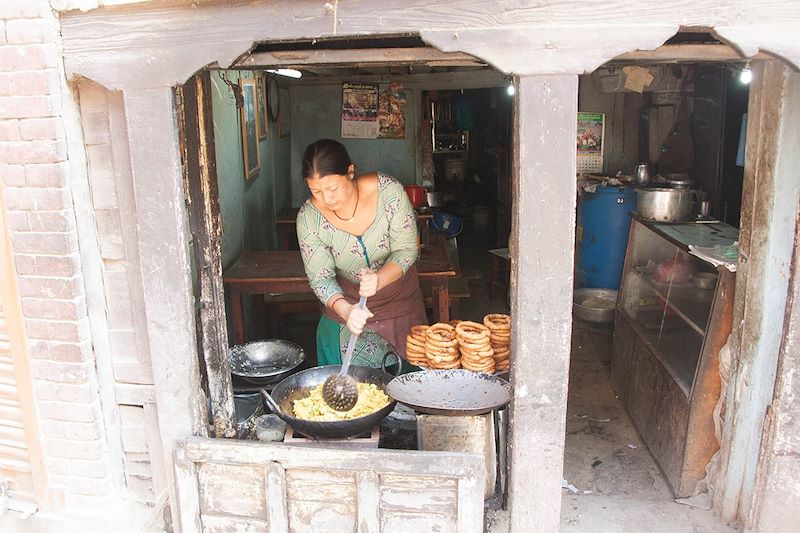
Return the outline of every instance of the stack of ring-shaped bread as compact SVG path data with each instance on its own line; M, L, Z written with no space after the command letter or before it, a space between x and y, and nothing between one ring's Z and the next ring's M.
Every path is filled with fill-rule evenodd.
M511 316L504 314L489 314L484 317L483 323L490 330L490 342L493 349L493 356L497 371L509 371L510 344Z
M428 325L418 325L412 327L410 332L407 336L406 343L406 357L408 362L416 366L427 367L426 344L426 337L425 333L428 328Z
M427 366L432 369L451 369L460 368L461 364L457 338L456 337L455 329L447 323L437 323L427 328L425 332L426 338L426 345Z
M491 374L495 372L495 362L493 356L493 350L490 341L490 330L484 325L469 321L462 321L456 326L455 330L461 356L461 367L469 370Z

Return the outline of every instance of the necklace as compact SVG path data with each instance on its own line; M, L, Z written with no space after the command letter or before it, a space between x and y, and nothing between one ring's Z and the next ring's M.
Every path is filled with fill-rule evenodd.
M359 185L355 184L356 196L356 203L352 214L351 217L347 218L343 218L336 213L336 211L332 211L336 217L343 221L348 222L352 222L355 218L355 214L356 214L359 201L359 191L358 186Z

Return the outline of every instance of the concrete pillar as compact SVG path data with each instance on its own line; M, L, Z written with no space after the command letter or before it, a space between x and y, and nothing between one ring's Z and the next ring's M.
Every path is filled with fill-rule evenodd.
M523 76L518 79L514 148L514 217L512 223L512 315L513 319L511 380L516 389L511 408L509 451L509 510L511 532L556 532L559 527L571 327L575 214L576 129L578 78L575 74L562 76Z

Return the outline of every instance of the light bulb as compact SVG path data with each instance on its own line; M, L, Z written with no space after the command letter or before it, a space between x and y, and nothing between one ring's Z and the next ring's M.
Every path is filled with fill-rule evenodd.
M508 95L510 96L514 96L516 93L516 89L513 83L511 83L507 86L506 90Z
M294 69L286 69L280 68L282 69L267 69L267 72L293 78L301 78L302 74L301 71Z
M752 79L752 72L747 64L742 70L739 75L739 79L742 84L749 84Z

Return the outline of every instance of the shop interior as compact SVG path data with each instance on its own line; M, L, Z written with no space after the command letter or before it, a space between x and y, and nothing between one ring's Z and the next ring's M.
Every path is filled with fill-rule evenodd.
M580 77L578 111L603 115L601 149L578 161L575 288L613 291L613 305L599 305L604 317L574 314L564 475L564 496L630 497L654 502L692 495L715 448L712 425L687 423L688 417L703 414L707 423L719 392L716 368L720 341L729 325L735 276L688 255L681 237L647 221L635 222L630 243L631 209L623 202L643 186L696 191L684 221L703 221L701 241L727 243L739 224L743 174L743 143L748 92L742 77L745 63L706 61L661 62L619 60ZM292 217L309 193L299 173L304 146L323 137L342 141L360 172L383 171L401 181L417 209L421 248L443 247L454 276L448 277L450 319L480 321L489 313L510 313L509 280L512 197L511 156L514 100L513 79L477 61L462 65L394 61L381 64L276 65L272 68L210 71L213 124L220 220L223 280L248 252L298 250ZM226 282L226 309L230 345L277 337L298 344L306 355L295 371L316 366L314 334L321 307L313 295L273 290L233 302ZM372 87L398 105L404 126L382 137L343 137L343 91L347 84ZM384 421L376 446L416 449L418 444L412 409L397 409ZM264 384L232 376L240 425L244 426L268 410L257 393ZM487 492L489 507L502 508L504 471L502 413L494 417L496 487ZM614 201L599 209L586 211L592 184L615 189ZM430 324L442 317L435 285L423 288ZM583 239L592 225L609 238L600 250L587 249ZM404 40L365 43L363 47L422 47L421 42ZM658 425L649 424L637 403L649 402L661 414ZM300 43L307 48L343 52L353 43ZM670 265L664 278L648 278L636 267ZM267 45L255 52L276 53L300 45ZM651 306L651 323L639 319L643 300ZM701 42L709 36L686 34L681 42ZM597 275L597 263L613 272ZM707 276L704 289L691 283ZM292 67L294 78L277 70ZM240 304L239 326L233 322ZM648 184L639 180L646 169Z

